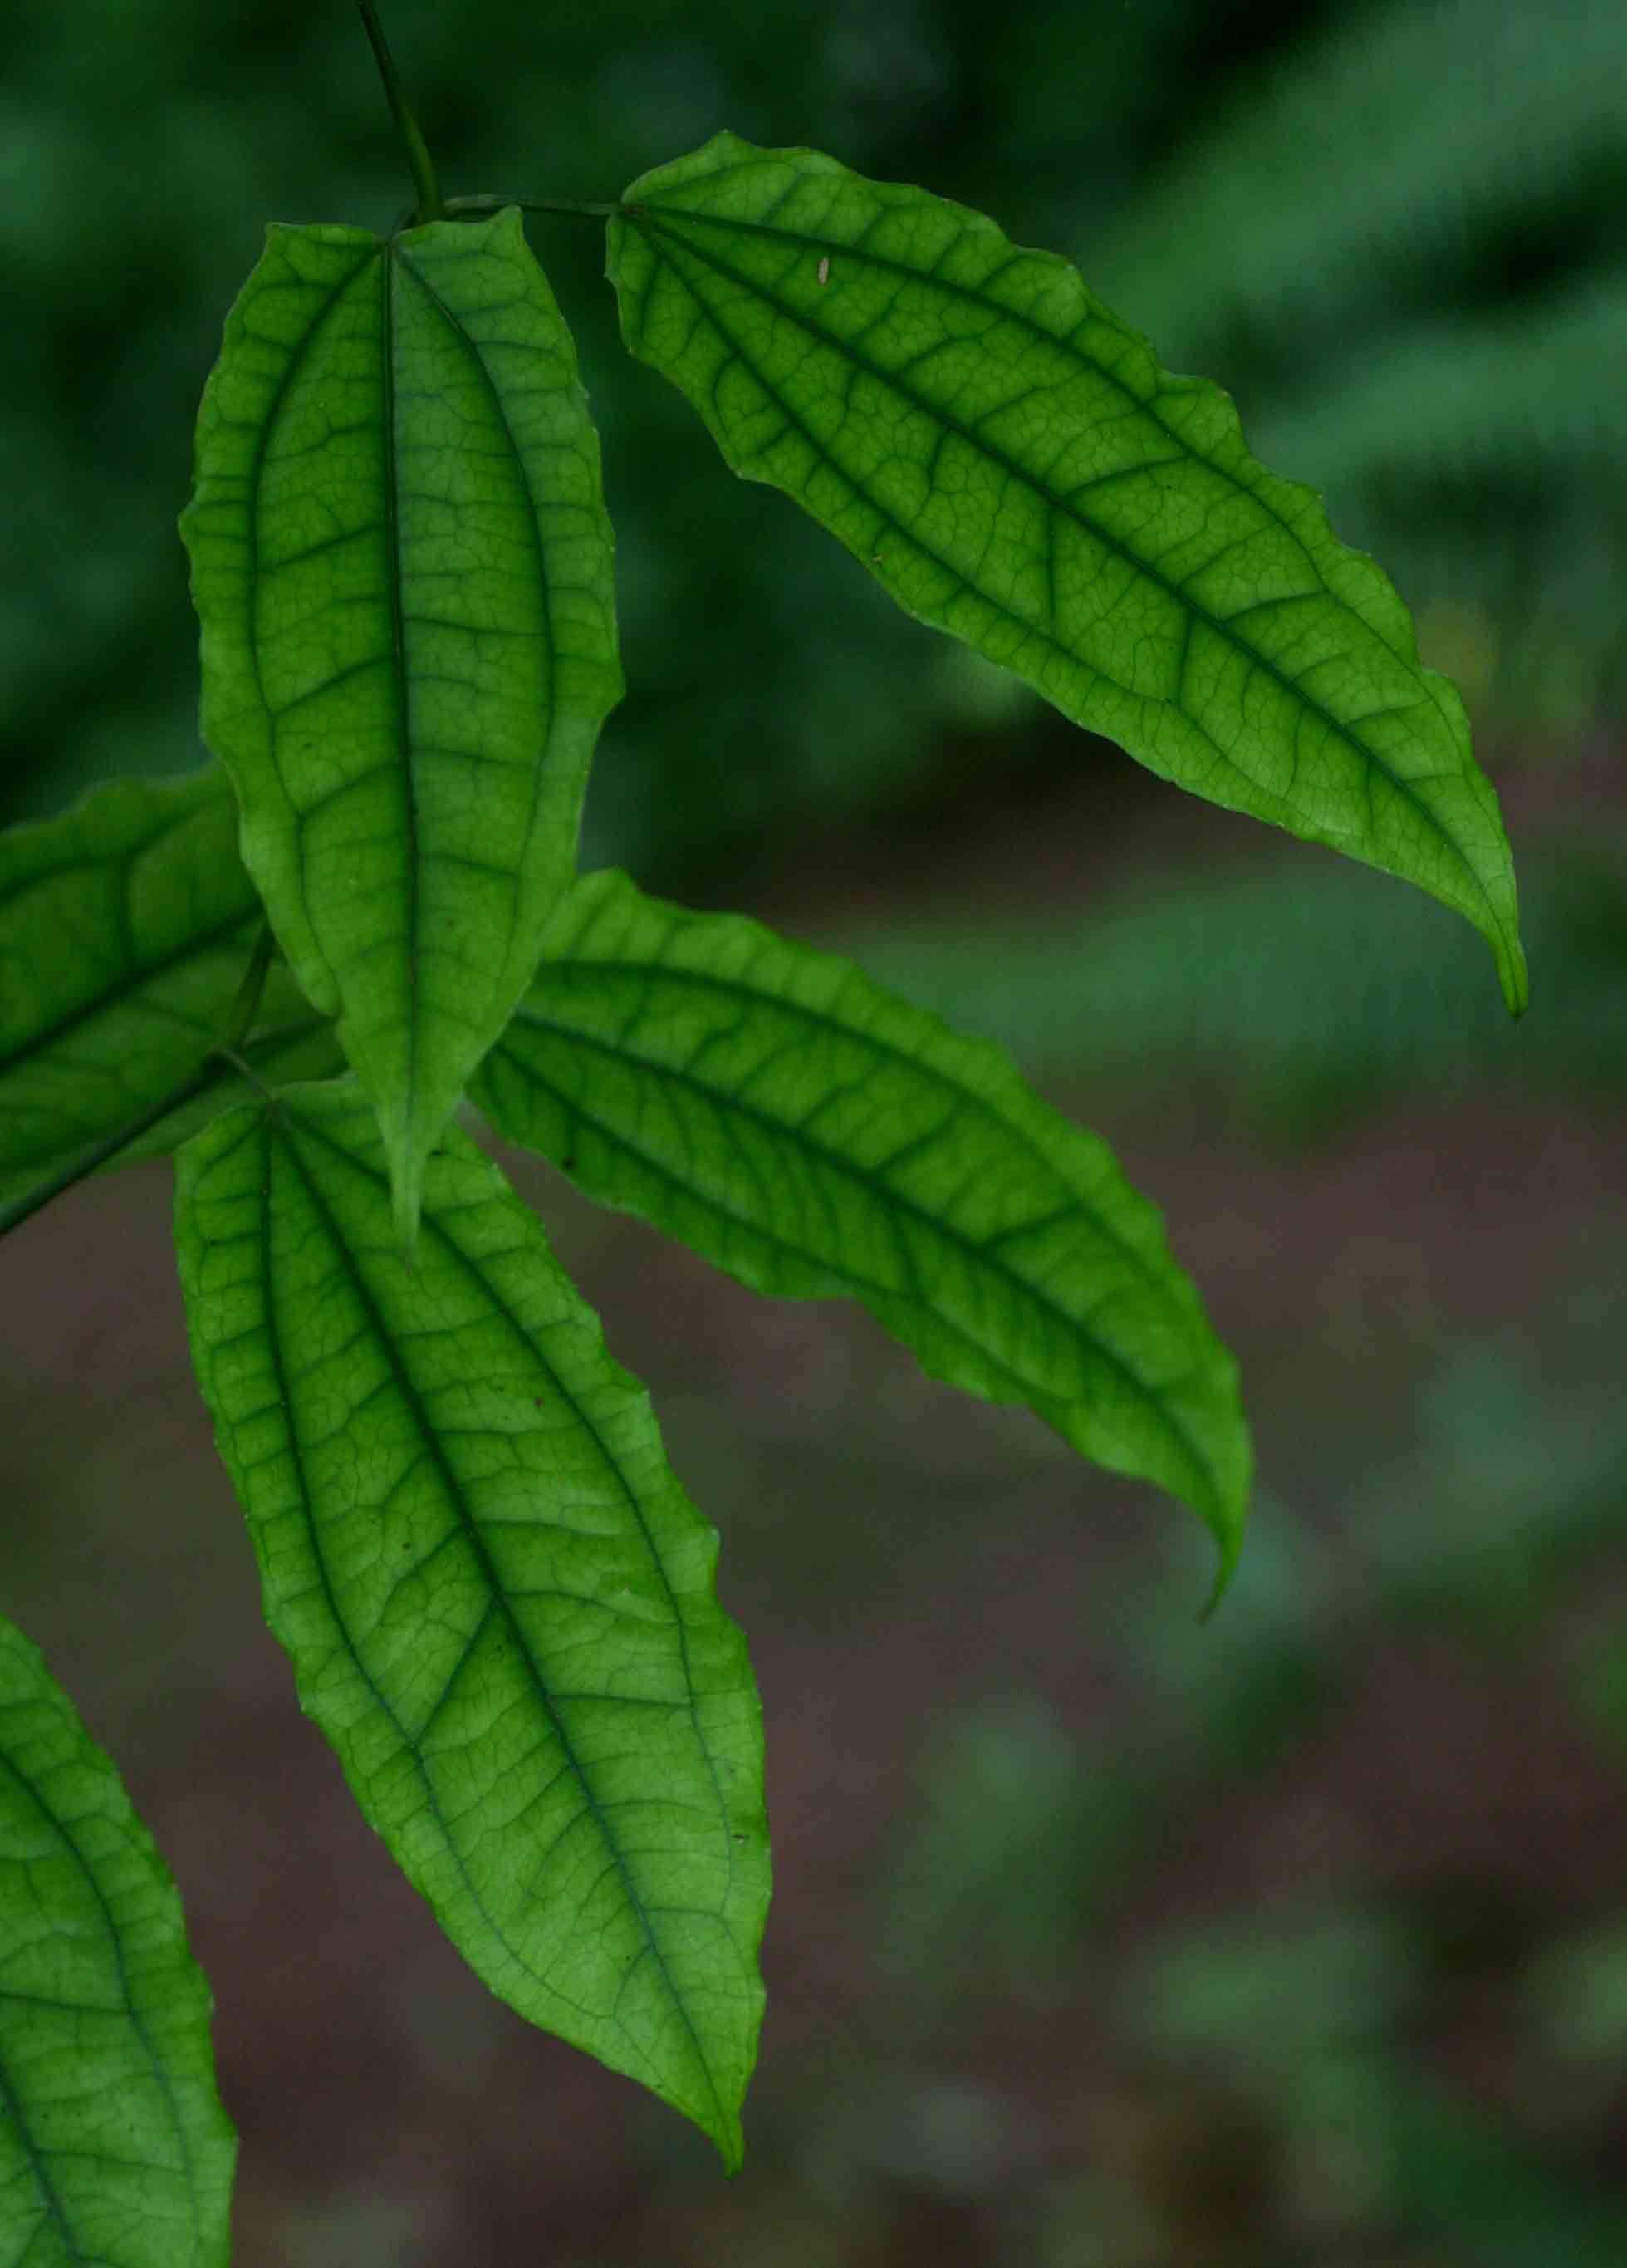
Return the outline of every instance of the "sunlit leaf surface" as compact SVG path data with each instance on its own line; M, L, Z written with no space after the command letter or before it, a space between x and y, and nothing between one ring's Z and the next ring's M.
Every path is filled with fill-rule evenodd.
M1027 1403L1082 1453L1113 1469L1155 1481L1195 1508L1214 1530L1229 1571L1245 1516L1250 1461L1233 1363L1209 1328L1192 1285L1170 1256L1157 1211L1127 1185L1105 1145L1042 1103L989 1042L962 1037L835 957L786 941L742 917L696 915L640 895L623 875L601 872L581 880L551 926L539 976L470 1090L501 1132L549 1156L593 1195L637 1211L759 1290L784 1295L855 1297L911 1347L931 1374L992 1399Z
M1410 880L1462 912L1490 940L1510 1008L1527 998L1511 860L1492 787L1473 762L1463 707L1449 681L1419 666L1411 620L1378 566L1336 541L1314 493L1268 473L1247 453L1231 401L1210 382L1163 372L1146 342L1103 308L1063 260L1012 246L987 218L908 186L870 182L817 152L763 150L725 134L631 185L610 228L610 264L628 345L688 395L736 472L784 489L843 541L907 609L1021 674L1062 711L1180 785Z
M28 2268L204 2268L226 2262L235 2138L216 2093L207 1987L188 1949L179 1896L107 1756L94 1745L33 1645L0 1618L0 2260Z
M340 1020L340 1040L380 1116L402 1238L410 1245L424 1158L533 971L542 920L572 872L585 774L600 721L621 691L614 630L611 534L600 493L599 454L569 335L512 210L479 225L436 224L384 240L355 228L276 226L233 310L199 418L195 498L183 519L202 629L203 733L232 772L243 806L243 850L291 965L313 1004Z
M712 1593L717 1542L667 1466L646 1396L607 1355L599 1325L556 1264L536 1220L455 1127L429 1164L416 1263L409 1271L394 1233L385 1161L370 1107L348 1080L221 1117L179 1154L176 1229L195 1363L254 1538L271 1627L292 1656L303 1703L334 1742L361 1807L475 1970L521 2014L639 2080L692 2117L737 2163L740 2102L754 2054L762 1999L755 1962L769 1888L759 1706L742 1640Z
M239 990L263 915L237 851L237 807L226 775L216 767L173 783L119 782L95 790L65 816L0 834L0 1209L18 1201L94 1153L121 1163L171 1147L243 1087L230 1071L204 1062ZM328 1022L315 1015L283 966L272 965L246 1056L267 1076L313 1077L342 1065ZM200 1091L184 1110L151 1123L153 1108L195 1073Z

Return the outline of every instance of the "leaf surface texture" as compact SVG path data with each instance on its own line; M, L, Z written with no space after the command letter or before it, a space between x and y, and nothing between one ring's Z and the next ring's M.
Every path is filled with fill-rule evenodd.
M384 1157L371 1108L349 1080L219 1118L179 1155L176 1230L195 1364L260 1557L269 1622L292 1657L303 1704L334 1743L362 1808L477 1973L519 2013L639 2080L693 2118L738 2163L739 2110L762 2012L755 1956L768 1898L759 1705L741 1638L712 1593L717 1537L690 1505L666 1461L646 1395L608 1359L599 1326L552 1258L538 1223L455 1127L429 1164L420 1245L410 1271L395 1239Z
M216 2091L207 1985L188 1950L179 1896L106 1755L94 1745L33 1645L0 1618L0 2258L32 2268L223 2268L228 2256L230 2193L236 2141Z
M96 789L64 816L0 834L0 1206L48 1182L85 1153L112 1145L121 1163L170 1147L243 1087L236 1075L204 1063L237 995L263 914L237 851L237 806L225 772L216 766L173 783L119 782ZM244 1052L262 1075L316 1077L342 1065L329 1025L311 1009L284 966L269 968L255 1026ZM195 1071L201 1091L185 1112L151 1124L153 1108Z
M438 223L386 239L349 227L276 227L232 313L199 418L194 499L183 519L202 630L203 733L231 770L243 806L243 853L296 975L316 1007L338 1019L344 1051L380 1115L403 1241L410 1244L424 1159L533 971L542 920L572 873L585 771L601 719L619 696L609 523L603 506L597 440L577 378L575 348L512 209L481 225Z
M727 134L632 184L610 225L610 264L627 345L686 393L737 473L782 488L843 541L906 609L1020 674L1065 714L1187 789L1410 880L1461 911L1491 942L1507 1005L1518 1013L1528 995L1511 858L1493 790L1473 760L1463 706L1449 681L1419 666L1411 620L1376 563L1336 541L1314 492L1269 473L1247 453L1233 404L1212 383L1162 372L1146 342L1103 307L1060 258L1012 246L985 217L908 186L871 182L815 151L762 149Z
M959 1035L836 957L788 941L742 917L696 915L641 895L623 875L601 872L581 880L552 924L537 979L470 1090L499 1131L554 1160L594 1196L637 1211L759 1290L785 1296L858 1298L940 1379L993 1400L1026 1402L1083 1454L1115 1470L1153 1480L1196 1509L1217 1535L1226 1573L1240 1543L1249 1482L1249 1452L1233 1362L1207 1324L1195 1289L1168 1253L1159 1213L1125 1182L1106 1145L1043 1105L993 1045Z

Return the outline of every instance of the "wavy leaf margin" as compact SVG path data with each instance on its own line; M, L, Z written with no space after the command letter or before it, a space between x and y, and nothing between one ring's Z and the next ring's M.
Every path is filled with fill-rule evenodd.
M1338 543L1314 491L1268 472L1247 451L1233 402L1210 381L1162 372L1148 342L1108 312L1060 257L1013 246L987 217L910 186L868 180L818 151L762 149L728 133L631 184L609 223L607 274L617 291L625 344L685 393L737 474L781 488L838 538L905 609L1019 674L1065 714L1187 790L1407 879L1461 912L1489 940L1511 1012L1528 998L1511 856L1492 786L1474 762L1463 704L1449 681L1419 665L1411 619L1376 562Z

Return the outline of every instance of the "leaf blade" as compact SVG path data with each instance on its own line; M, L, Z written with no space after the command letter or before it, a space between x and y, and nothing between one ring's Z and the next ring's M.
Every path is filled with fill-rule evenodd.
M622 690L615 639L611 533L573 344L512 209L479 225L434 224L386 240L350 228L276 228L232 313L200 414L194 500L182 518L202 635L204 735L231 770L243 806L243 853L297 976L339 1035L384 1126L402 1240L410 1244L423 1164L474 1066L528 981L541 921L571 874L585 773L600 723Z
M984 217L904 185L872 183L814 151L762 150L727 134L632 184L610 226L609 261L628 347L688 394L735 472L782 488L854 552L905 609L1016 671L1064 712L1181 786L1410 880L1461 911L1489 939L1511 1012L1528 998L1512 865L1493 789L1473 762L1462 706L1449 682L1419 666L1410 619L1377 564L1338 543L1314 493L1269 473L1248 454L1231 401L1207 381L1172 377L1060 259L1014 247Z
M1039 1102L997 1048L958 1035L836 957L793 944L742 917L696 915L644 895L622 874L585 876L558 911L534 987L471 1086L471 1096L504 1136L550 1156L594 1196L640 1213L756 1289L787 1297L854 1297L912 1348L930 1374L994 1401L1025 1401L1086 1457L1163 1486L1195 1508L1217 1536L1224 1584L1241 1542L1250 1457L1232 1360L1208 1327L1195 1290L1168 1255L1157 1211L1125 1183L1105 1145Z
M709 2132L731 2166L740 2157L739 2111L762 2008L755 1962L768 1896L759 1706L741 1639L710 1591L717 1543L666 1466L646 1398L607 1356L597 1324L551 1258L539 1226L492 1167L455 1128L431 1161L416 1271L398 1252L380 1143L369 1106L350 1084L286 1092L269 1108L215 1121L178 1160L177 1233L195 1367L260 1557L270 1627L292 1656L303 1705L332 1741L363 1810L477 1974L522 2014L646 2084Z
M0 1993L0 2242L10 2259L107 2262L112 2268L223 2268L228 2254L231 2183L237 2141L216 2091L210 2032L210 1993L188 1948L179 1896L108 1758L95 1746L33 1646L0 1617L0 1933L5 1944L4 1992Z
M94 790L63 816L0 833L0 1209L22 1204L85 1157L109 1147L121 1165L170 1147L243 1087L224 1065L205 1076L197 1101L158 1126L147 1124L153 1108L204 1064L229 1012L262 917L258 896L236 853L237 813L228 778L215 766L173 782L117 782ZM342 1060L284 967L272 966L246 1054L257 1069L285 1076L320 1076Z

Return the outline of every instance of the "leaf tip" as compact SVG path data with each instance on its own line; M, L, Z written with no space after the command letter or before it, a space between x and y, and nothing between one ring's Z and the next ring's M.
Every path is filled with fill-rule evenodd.
M732 2178L743 2170L745 2153L742 2126L738 2114L731 2110L717 2124L708 2122L704 2130L718 2149L725 2175Z
M394 1228L401 1256L409 1275L415 1275L423 1192L423 1162L411 1157L393 1160L391 1176Z
M1211 1590L1198 1617L1200 1624L1207 1624L1213 1616L1230 1587L1240 1557L1248 1521L1252 1467L1252 1455L1245 1430L1241 1437L1242 1466L1218 1500L1203 1513L1220 1556Z
M1517 1020L1523 1016L1529 1005L1529 979L1528 964L1522 946L1516 933L1500 942L1498 954L1498 970L1505 1001L1511 1017Z
M1240 1554L1240 1528L1234 1536L1221 1541L1221 1558L1209 1595L1197 1617L1200 1626L1206 1624L1212 1619L1231 1584Z

